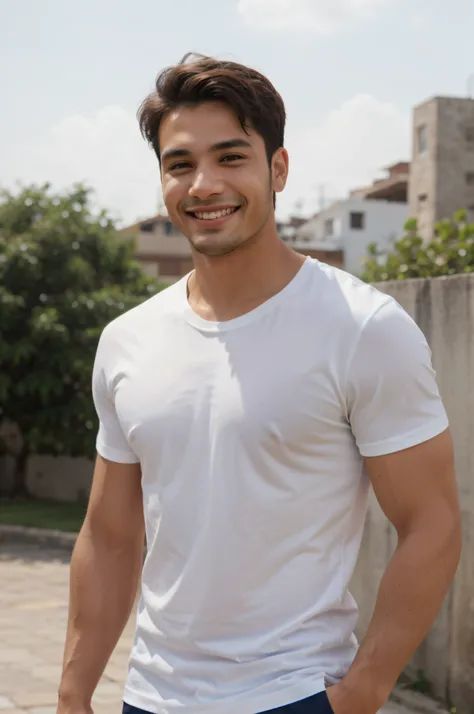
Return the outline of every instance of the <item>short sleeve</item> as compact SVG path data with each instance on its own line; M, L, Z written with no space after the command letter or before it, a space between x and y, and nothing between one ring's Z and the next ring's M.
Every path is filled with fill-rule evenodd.
M448 418L439 392L431 359L431 352L423 333L412 319L395 300L389 300L380 307L364 326L349 366L347 378L347 411L353 434L361 455L367 457L390 454L417 445L438 435L448 428Z
M127 464L138 463L139 459L130 447L120 423L116 410L110 387L111 377L109 373L114 350L107 339L107 327L102 334L97 351L94 364L92 383L92 392L95 407L99 421L99 428L96 441L97 452L107 460Z

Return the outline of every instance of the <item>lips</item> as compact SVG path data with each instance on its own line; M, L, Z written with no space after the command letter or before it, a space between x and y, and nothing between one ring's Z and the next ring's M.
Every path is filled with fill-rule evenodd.
M225 218L230 215L236 212L241 206L227 206L225 207L211 207L204 209L204 208L197 210L192 211L188 210L187 213L193 217L203 221L210 221L219 220Z

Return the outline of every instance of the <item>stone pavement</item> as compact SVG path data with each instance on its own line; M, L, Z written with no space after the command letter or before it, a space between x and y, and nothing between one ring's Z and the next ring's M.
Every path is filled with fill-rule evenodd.
M69 555L65 551L39 545L23 543L0 542L0 714L55 714L68 608L68 571ZM123 685L126 674L128 656L132 645L134 621L132 617L109 663L104 676L97 689L93 704L95 714L120 714ZM412 710L398 704L392 703L383 709L383 714L412 714Z

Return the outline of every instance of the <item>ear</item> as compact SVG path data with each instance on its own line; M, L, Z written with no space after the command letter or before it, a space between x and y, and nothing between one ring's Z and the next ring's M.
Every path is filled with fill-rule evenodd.
M289 158L287 150L281 147L274 154L272 158L272 190L277 193L282 192L285 187L287 181L289 169Z

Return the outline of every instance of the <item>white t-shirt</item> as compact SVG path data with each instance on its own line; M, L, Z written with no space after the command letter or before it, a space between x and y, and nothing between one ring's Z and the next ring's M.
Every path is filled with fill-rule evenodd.
M144 566L136 634L124 699L127 703L158 714L254 714L311 696L345 676L355 656L357 607L347 589L360 548L370 484L361 457L386 454L414 446L446 430L448 423L431 364L429 348L421 331L395 300L339 270L308 258L294 279L280 293L247 314L226 322L209 322L196 315L188 305L185 278L112 322L102 333L94 370L93 389L100 425L96 448L103 457L116 462L141 464L148 553Z

